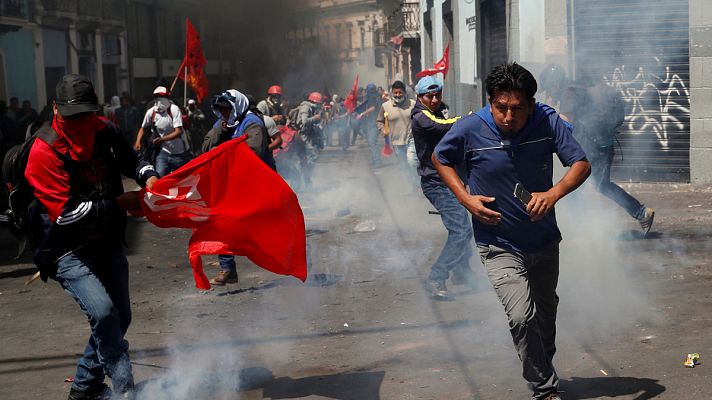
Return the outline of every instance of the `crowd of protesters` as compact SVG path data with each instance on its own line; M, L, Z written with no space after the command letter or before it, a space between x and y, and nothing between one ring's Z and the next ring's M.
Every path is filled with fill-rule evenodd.
M530 72L514 62L495 67L485 80L489 105L465 117L449 117L448 107L442 102L443 83L428 75L414 85L415 100L408 97L409 88L401 81L394 81L387 91L371 83L347 98L313 91L305 93L290 106L280 85L269 86L261 100L235 89L227 89L207 101L205 111L192 99L182 107L174 102L166 86L157 86L145 108L135 104L128 94L113 96L104 107L99 106L91 81L79 75L66 75L57 86L55 99L39 115L28 102L12 98L9 107L0 101L0 130L3 147L21 143L33 132L37 137L29 153L25 175L45 211L34 215L37 236L31 241L42 279L54 278L82 307L90 322L92 334L77 368L69 399L109 398L111 392L103 382L105 373L112 378L115 393L132 393L134 386L125 335L130 320L126 258L121 247L127 211L139 208L136 192L123 193L120 173L149 188L156 180L180 168L192 158L241 136L252 151L270 168L280 174L294 187L309 189L320 152L330 146L346 151L360 135L368 145L371 169L382 168L382 154L394 153L401 173L414 192L422 193L436 210L449 236L423 284L435 298L448 298L447 283L473 285L477 279L469 266L474 247L506 312L513 341L535 399L559 400L558 379L554 365L560 232L554 214L554 205L584 182L593 169L598 189L626 208L647 234L655 212L610 184L611 141L623 117L616 112L598 113L585 110L597 93L608 93L607 88L576 87L562 78L552 84L552 68L546 69L543 81L550 97L559 99L561 112L535 100L538 84ZM217 286L238 283L238 274L233 254L218 255L220 271L211 282ZM555 152L567 171L558 183L553 182L552 156ZM606 96L607 111L619 104L614 95ZM99 264L112 264L111 274L97 270ZM593 141L595 129L608 138ZM532 193L516 194L520 186ZM93 168L94 176L81 168Z

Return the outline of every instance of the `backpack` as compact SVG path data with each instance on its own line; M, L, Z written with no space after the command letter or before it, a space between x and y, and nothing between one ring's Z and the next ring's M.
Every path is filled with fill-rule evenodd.
M36 139L41 139L51 147L59 136L48 121L22 143L8 150L4 158L2 167L3 179L8 189L8 209L5 214L8 218L8 223L13 233L28 235L28 217L32 208L40 205L34 195L34 191L24 176L28 161L30 151ZM55 151L61 161L67 157Z
M297 131L301 130L301 125L299 122L299 107L296 107L291 109L288 113L289 127Z

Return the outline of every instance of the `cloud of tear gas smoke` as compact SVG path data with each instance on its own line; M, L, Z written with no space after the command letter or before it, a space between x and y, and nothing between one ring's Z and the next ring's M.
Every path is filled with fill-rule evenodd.
M599 194L589 182L557 204L557 219L563 238L560 248L560 273L558 291L560 298L558 322L563 335L570 335L582 344L631 331L640 322L654 322L656 318L649 297L649 288L643 287L635 275L640 273L646 267L630 248L635 241L642 237L638 223L610 200Z

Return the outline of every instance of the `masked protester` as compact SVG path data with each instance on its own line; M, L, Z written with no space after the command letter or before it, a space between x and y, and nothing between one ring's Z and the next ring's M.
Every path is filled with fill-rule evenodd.
M159 86L153 91L154 105L147 110L137 136L134 148L142 153L144 158L155 165L160 176L164 176L177 169L190 160L190 154L187 142L183 137L183 129L182 114L179 107L171 102L167 88Z
M29 154L25 175L37 199L28 214L30 244L43 280L55 279L79 305L88 318L91 331L89 340L79 361L68 400L111 399L113 393L104 383L105 376L111 377L114 394L129 396L134 387L127 342L124 337L131 321L128 264L122 248L126 223L126 210L140 210L137 192L124 193L121 175L134 179L137 183L151 187L157 176L152 166L137 157L130 145L110 122L97 114L100 110L92 83L85 77L78 75L65 75L57 85L53 119L40 127Z
M270 139L263 118L256 109L251 109L248 97L236 90L230 88L215 98L212 108L215 115L218 119L205 140L203 148L207 150L218 145L223 141L240 137L247 135L246 143L269 167L276 171L275 162L269 147ZM217 277L210 281L215 285L225 285L239 282L234 255L218 255L220 270Z
M189 99L188 102L187 109L188 119L190 123L191 149L192 153L196 156L201 153L200 147L203 139L209 128L208 122L206 117L202 110L198 106L197 102L193 99Z
M398 160L402 172L406 177L412 186L414 191L418 189L415 170L408 164L407 157L407 146L412 137L411 126L411 112L415 104L415 100L406 100L406 88L404 83L400 81L396 81L392 84L391 91L391 99L381 105L376 122L381 135L388 137L391 145Z
M302 168L301 167L306 187L311 186L311 180L315 163L318 158L319 151L323 146L323 138L321 128L321 108L323 97L319 92L312 92L307 97L299 106L296 126L298 127L299 136L303 145Z
M381 168L381 163L380 150L378 143L378 129L376 125L376 118L382 103L381 97L378 93L377 87L373 84L368 84L366 88L364 101L355 108L356 118L359 123L360 131L365 135L372 156L371 165L374 168Z
M574 125L573 135L583 148L592 167L591 182L596 190L613 201L622 208L639 223L644 235L647 235L653 224L655 213L653 209L646 206L615 183L611 181L610 174L615 151L615 138L625 118L625 105L619 93L603 81L575 82L568 79L563 68L558 65L548 65L540 75L540 84L554 104L560 103L559 111L562 117Z
M286 112L286 108L282 102L282 97L283 93L281 87L277 85L272 85L267 92L268 97L257 104L257 108L263 115L271 118L279 125L285 125L287 121Z

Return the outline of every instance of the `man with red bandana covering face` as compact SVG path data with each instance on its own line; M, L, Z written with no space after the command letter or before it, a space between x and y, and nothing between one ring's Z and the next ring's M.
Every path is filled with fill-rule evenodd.
M140 159L126 140L109 121L97 114L99 108L92 83L85 77L78 75L65 75L57 85L53 120L40 128L30 151L25 176L38 200L29 212L30 240L35 262L45 282L48 277L59 282L80 306L89 319L91 335L79 363L68 399L110 399L112 392L104 383L105 374L112 378L114 392L130 395L134 385L128 353L128 342L124 339L131 317L128 287L128 264L122 248L126 222L126 210L140 209L137 192L123 192L122 174L150 187L158 177L153 166Z

